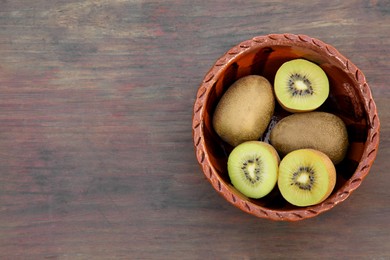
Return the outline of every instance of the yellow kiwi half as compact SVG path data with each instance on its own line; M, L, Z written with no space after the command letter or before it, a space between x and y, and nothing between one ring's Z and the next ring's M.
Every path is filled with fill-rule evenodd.
M329 95L329 81L326 74L321 67L314 63L303 59L296 59L284 63L278 70L275 76L274 86L276 99L285 110L292 112L305 112L315 110L323 104Z
M283 197L290 203L299 207L314 205L322 202L329 196L335 187L336 179L336 171L334 165L327 155L319 151L311 149L299 149L288 154L280 161L278 176L278 187Z

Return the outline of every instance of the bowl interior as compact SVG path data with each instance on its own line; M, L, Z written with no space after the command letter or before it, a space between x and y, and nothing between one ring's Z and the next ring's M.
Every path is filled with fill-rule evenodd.
M205 146L209 160L222 181L229 186L238 197L260 206L276 210L289 210L297 208L284 200L276 187L269 195L261 199L250 199L241 194L232 187L227 172L227 159L232 147L220 139L213 129L211 121L214 110L219 100L228 87L239 78L252 74L264 76L273 84L276 71L286 61L298 58L304 58L317 64L324 70L328 77L330 85L330 94L327 100L318 110L330 112L339 116L346 123L349 136L349 148L346 158L336 166L338 177L333 194L350 179L356 170L364 152L368 131L366 114L362 95L357 81L346 69L345 65L333 55L329 55L329 51L322 51L317 48L311 48L299 45L277 45L275 46L262 46L249 48L225 63L215 76L215 82L211 87L204 105L204 123L203 130ZM290 114L281 108L276 102L275 112L269 125L261 140L269 142L269 132L280 119Z

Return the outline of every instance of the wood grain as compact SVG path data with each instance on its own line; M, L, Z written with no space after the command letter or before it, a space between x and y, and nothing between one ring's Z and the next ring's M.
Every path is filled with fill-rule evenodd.
M388 205L390 199L388 174L390 153L390 73L390 3L384 0L322 1L194 1L58 0L48 1L2 0L0 4L0 259L306 259L316 257L354 259L386 259L390 257L390 211ZM226 51L241 41L260 35L285 32L306 34L332 44L363 71L372 89L381 122L381 141L377 158L368 176L359 188L344 202L325 214L299 223L279 223L255 218L236 209L219 196L205 180L195 157L191 136L192 110L198 86L212 64Z

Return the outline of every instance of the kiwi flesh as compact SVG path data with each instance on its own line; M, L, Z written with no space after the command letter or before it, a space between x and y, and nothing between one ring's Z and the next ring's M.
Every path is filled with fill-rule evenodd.
M267 143L259 141L247 141L236 146L229 155L227 167L228 167L228 174L232 183L235 188L247 197L257 199L265 196L272 191L276 184L278 171L279 157L275 149Z
M283 197L290 203L299 207L314 205L322 202L329 196L335 187L336 179L336 171L331 159L323 153L319 151L311 149L301 149L292 152L285 156L280 163L278 175L278 187Z
M272 128L270 135L270 142L280 154L282 157L292 151L305 148L309 148L321 151L327 155L331 159L334 164L340 163L345 157L349 146L347 129L345 124L342 119L332 113L312 111L314 112L300 113L293 114L282 119Z
M274 112L275 100L273 93L272 86L266 78L256 75L250 75L239 79L230 86L219 101L214 112L212 121L213 127L217 134L227 143L234 147L241 143L246 141L257 140L262 136L268 125Z
M285 62L277 71L274 83L276 99L281 106L286 110L290 112L302 112L313 111L322 105L329 95L329 81L326 74L321 67L314 63L303 59L296 59Z

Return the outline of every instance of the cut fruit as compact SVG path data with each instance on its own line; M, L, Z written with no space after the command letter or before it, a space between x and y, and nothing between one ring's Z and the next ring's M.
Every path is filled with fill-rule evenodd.
M327 155L319 151L311 149L300 149L287 154L282 160L279 165L278 186L283 197L290 203L296 206L308 206L317 204L322 202L330 195L334 188L336 181L336 171L334 165Z
M315 110L323 104L329 95L329 81L326 74L321 67L314 63L303 59L296 59L284 63L278 70L275 77L274 88L275 86L275 95L280 105L286 110L290 112L305 112Z
M276 184L278 171L279 157L275 149L270 145L264 142L256 141L247 141L235 147L230 154L228 160L228 173L231 181L234 187L243 194L248 197L257 199L265 196L272 191Z

